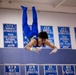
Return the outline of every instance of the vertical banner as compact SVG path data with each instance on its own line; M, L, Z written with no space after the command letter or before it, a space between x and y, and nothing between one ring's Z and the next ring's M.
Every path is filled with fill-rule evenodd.
M24 33L24 30L23 32L23 45L25 46L29 43L29 39L27 37ZM32 29L32 25L29 25L30 29L31 31Z
M3 24L3 28L4 38L4 47L17 47L18 46L17 37L17 25L15 24Z
M70 35L70 31L69 27L58 27L58 31L59 39L60 48L64 49L67 48L65 49L71 48L71 42Z
M70 65L67 65L62 67L62 72L63 74L61 75L75 75L75 67Z
M51 26L41 26L41 31L43 31L47 32L49 38L48 38L51 43L54 44L54 38L53 31L53 27Z
M57 66L47 65L45 65L44 68L44 75L58 75L58 73Z
M28 40L27 36L24 35L24 31L23 34L23 45L26 46L29 42L29 38Z
M76 38L76 26L74 29L75 35L75 40Z
M25 75L39 75L39 66L37 65L29 65L25 66Z
M21 75L20 72L20 67L15 65L10 65L6 66L3 67L5 67L4 70L4 74L7 75Z

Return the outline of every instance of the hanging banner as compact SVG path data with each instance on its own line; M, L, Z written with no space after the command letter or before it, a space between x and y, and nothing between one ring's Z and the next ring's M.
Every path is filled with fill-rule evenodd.
M23 33L23 42L24 48L29 42L30 41L24 33L24 30ZM30 29L31 31L32 29L32 25L29 25Z
M62 72L63 74L61 75L75 75L75 70L74 66L68 65L62 67Z
M76 38L76 26L74 29L75 35L75 40Z
M44 75L58 75L58 73L57 66L47 65L45 65L44 68Z
M39 66L37 65L29 65L25 66L25 75L39 75Z
M18 46L17 37L17 25L15 24L3 24L3 28L4 38L4 47L17 47Z
M20 72L20 67L15 65L7 65L9 66L4 66L4 74L7 75L21 75Z
M23 45L26 46L29 42L29 38L28 40L27 36L24 35L24 31L23 34Z
M47 32L49 38L48 39L53 45L54 43L54 38L53 31L53 27L51 26L41 26L41 31L43 31Z
M60 48L64 49L67 48L65 49L71 48L71 42L70 35L70 31L69 27L58 27L58 31L59 39Z

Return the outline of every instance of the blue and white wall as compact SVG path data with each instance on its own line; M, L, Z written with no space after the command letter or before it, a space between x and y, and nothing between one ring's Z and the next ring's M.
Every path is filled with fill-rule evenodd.
M38 28L40 32L40 27L41 25L48 26L53 26L54 37L55 45L59 48L60 48L59 45L59 39L57 27L59 26L63 26L70 27L70 31L71 39L72 49L76 49L76 43L74 31L74 27L76 27L76 14L61 13L46 12L39 11L37 12L38 18ZM18 48L23 48L23 41L22 26L22 10L16 10L4 9L0 9L0 48L4 48L4 44L3 33L3 25L4 23L11 24L17 24L17 32L18 44ZM32 23L32 12L30 11L28 11L28 24L31 25Z
M53 26L54 37L55 45L59 48L60 48L59 45L59 39L57 27L59 26L63 26L70 27L70 31L71 39L72 49L67 49L69 50L65 49L61 50L62 49L58 49L59 51L57 53L49 55L51 54L49 54L51 50L52 49L48 49L42 50L38 53L33 52L25 50L23 46L23 42L22 25L22 10L16 10L4 9L0 9L0 74L2 75L6 75L11 73L14 75L17 73L19 75L27 75L25 74L28 72L25 72L26 68L25 66L27 65L31 65L31 64L35 66L35 65L39 66L39 74L35 74L38 75L44 75L44 66L51 65L53 66L53 65L57 66L57 70L56 70L52 68L53 70L50 72L58 71L58 74L54 74L57 75L63 75L61 74L65 72L63 71L62 71L63 66L67 65L68 69L65 68L65 69L67 73L67 70L71 73L75 72L75 73L71 75L75 75L76 74L76 59L75 61L76 57L76 43L74 31L74 27L76 27L76 14L71 14L61 13L45 12L39 11L37 12L38 16L38 28L40 32L40 27L41 25L48 26ZM4 48L4 44L3 29L3 25L4 23L9 24L17 24L17 32L18 44L18 48ZM31 25L32 23L32 12L30 11L28 11L28 24ZM73 67L72 69L70 68L69 70L68 64L71 67L70 65L74 66L75 69L73 71ZM12 72L13 69L14 71L17 67L17 71L16 72ZM11 68L13 64L14 68ZM36 72L38 71L35 68ZM46 70L49 71L49 70L50 69ZM49 67L51 66L47 66ZM6 66L6 70L5 68ZM18 70L19 68L19 71ZM19 72L19 74L18 73Z

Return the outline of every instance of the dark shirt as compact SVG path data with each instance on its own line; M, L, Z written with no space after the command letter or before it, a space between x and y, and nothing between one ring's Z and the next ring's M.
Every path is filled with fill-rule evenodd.
M41 47L39 46L38 45L38 37L34 37L33 40L34 38L37 42L36 46L32 46L35 47ZM44 47L45 46L43 42L42 46Z

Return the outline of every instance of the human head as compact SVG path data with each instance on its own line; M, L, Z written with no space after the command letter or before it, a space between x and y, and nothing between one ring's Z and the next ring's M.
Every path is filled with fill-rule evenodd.
M45 31L41 31L38 35L39 39L40 42L41 40L43 44L47 38L48 40L48 35Z
M46 32L42 31L41 31L38 36L40 38L44 39L48 39L48 34Z

